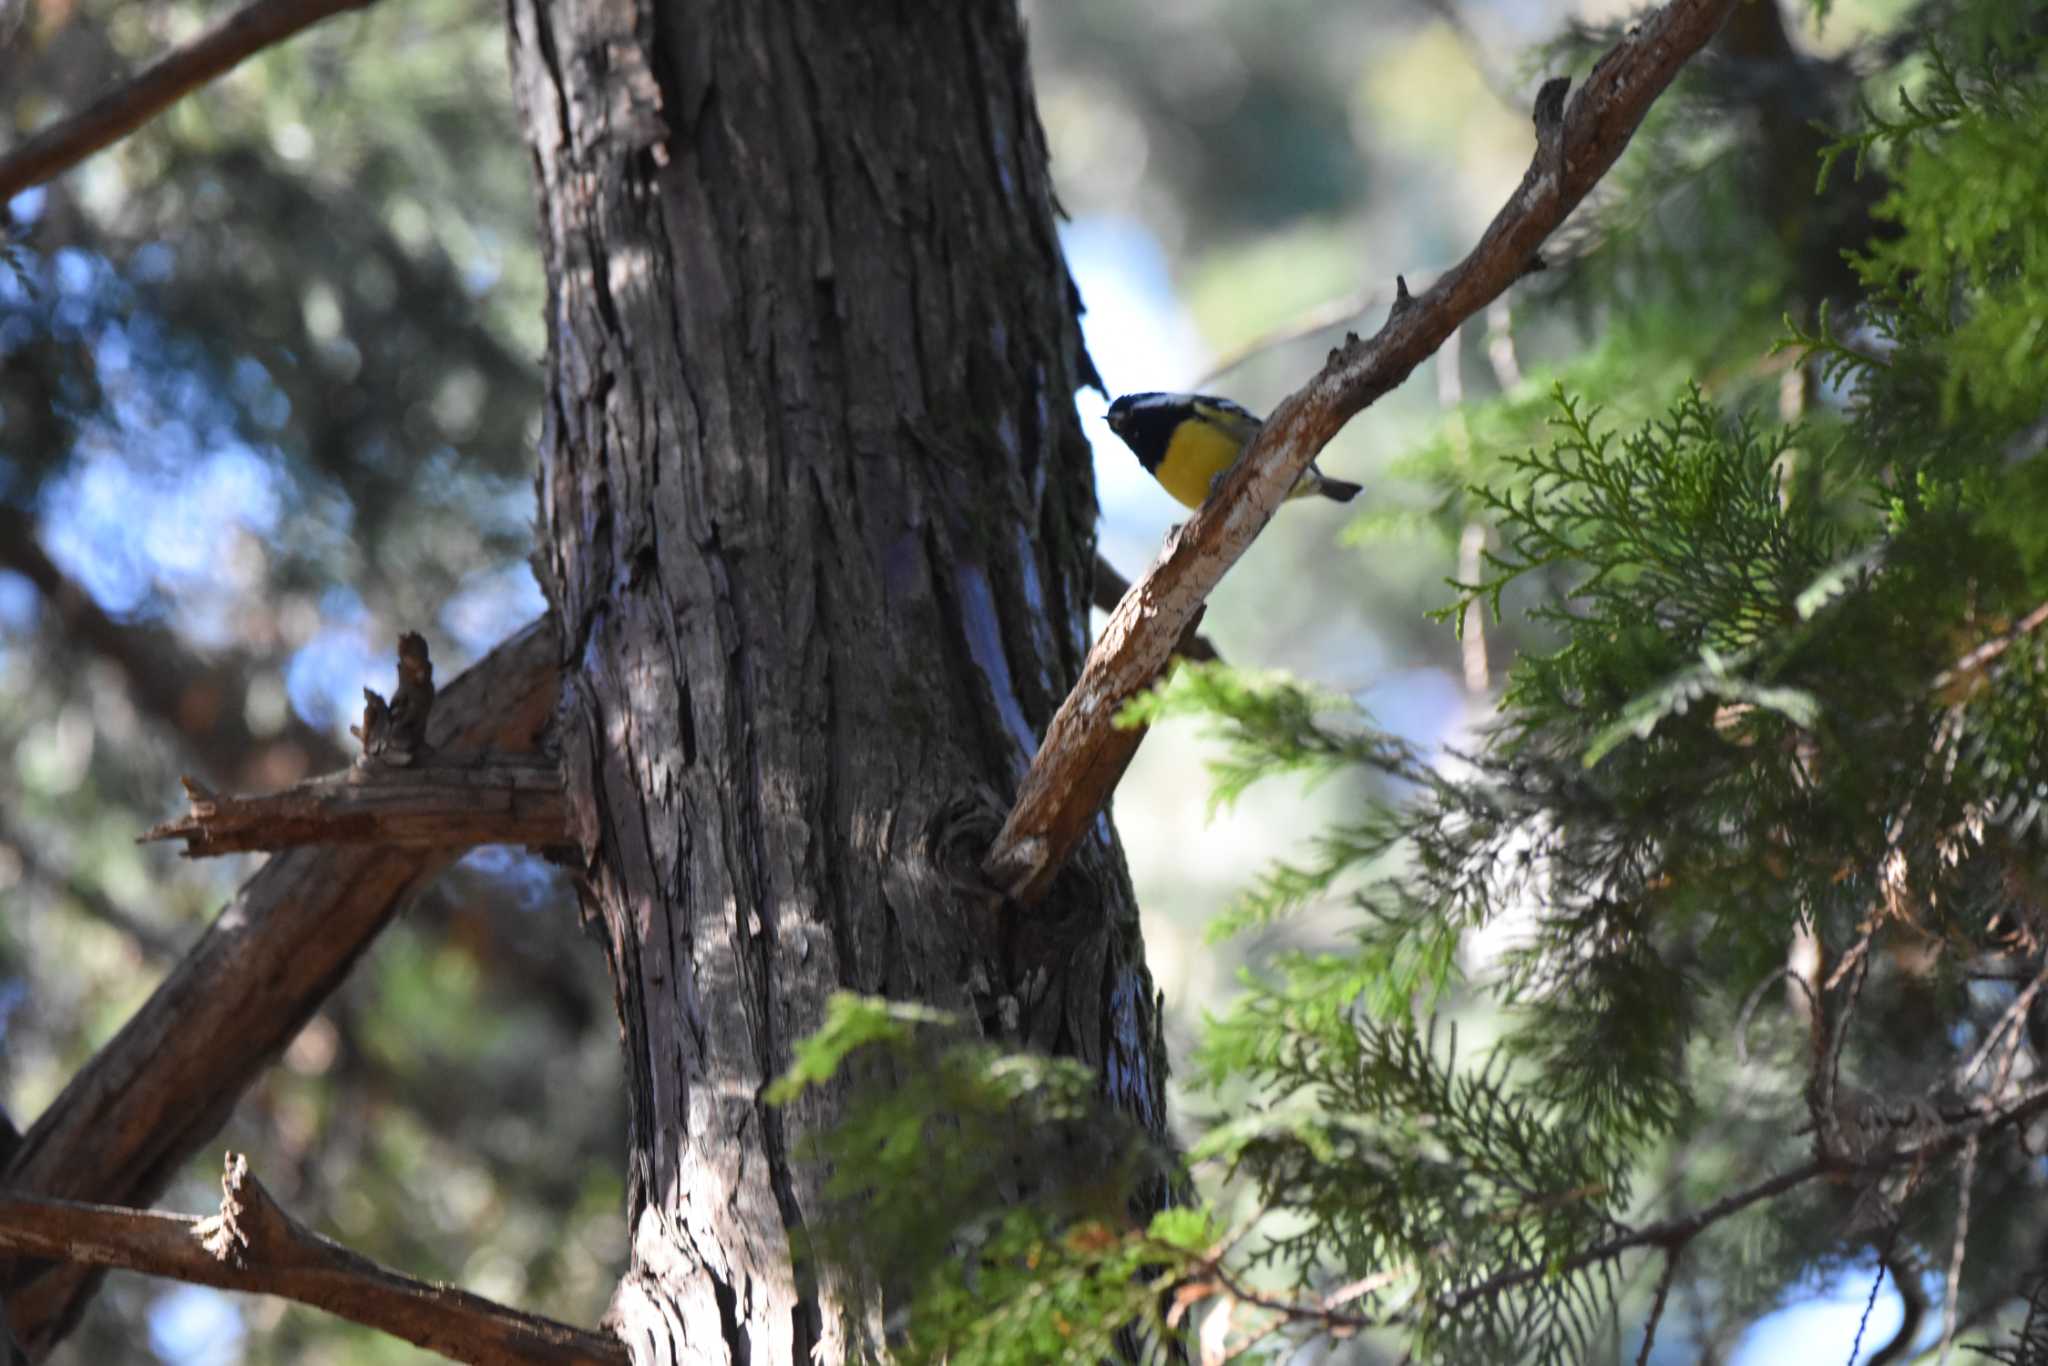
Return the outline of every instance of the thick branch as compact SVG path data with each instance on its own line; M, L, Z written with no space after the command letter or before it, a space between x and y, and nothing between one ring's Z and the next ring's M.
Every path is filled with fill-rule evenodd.
M1013 898L1030 903L1040 897L1123 773L1138 740L1113 724L1120 707L1156 679L1195 612L1265 524L1305 467L1354 415L1395 387L1461 325L1537 264L1536 249L1616 161L1651 104L1724 21L1735 0L1675 0L1640 23L1601 59L1568 109L1562 109L1562 83L1552 82L1537 99L1537 151L1522 183L1469 255L1418 299L1399 288L1389 321L1369 342L1349 337L1312 381L1280 405L1215 494L1169 540L1144 579L1113 613L1078 682L1053 720L1012 811L984 864L984 872Z
M137 1206L149 1204L183 1163L212 1139L241 1095L332 991L408 895L451 863L456 851L380 848L302 848L274 856L242 889L182 962L112 1040L81 1069L25 1136L0 1185L21 1193ZM533 752L556 703L558 680L553 625L542 619L506 642L442 690L427 735L438 760L482 753ZM90 1296L97 1272L74 1265L43 1267L16 1261L0 1266L13 1332L34 1355L45 1352L67 1329Z
M491 758L481 766L436 765L410 769L355 767L269 794L247 797L219 796L191 777L183 779L191 801L188 815L154 827L140 841L184 839L187 858L311 845L378 845L455 850L494 844L544 846L569 843L560 771L552 760Z
M334 14L367 6L375 0L256 0L209 32L173 52L78 113L39 132L0 161L0 203L60 173L140 127L187 94L222 75L248 57Z
M130 1208L0 1195L0 1249L14 1254L130 1270L235 1291L275 1295L307 1304L462 1362L624 1363L628 1356L620 1340L510 1308L453 1287L433 1284L389 1270L304 1227L284 1211L250 1173L242 1155L228 1154L220 1214L202 1219Z
M1098 553L1093 566L1092 601L1094 607L1106 613L1112 613L1130 589L1130 583L1105 557ZM1189 623L1174 651L1177 657L1197 662L1221 662L1220 654L1208 638L1198 633L1201 618L1199 613Z

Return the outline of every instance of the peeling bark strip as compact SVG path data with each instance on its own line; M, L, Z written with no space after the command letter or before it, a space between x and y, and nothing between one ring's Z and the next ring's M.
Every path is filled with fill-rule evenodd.
M983 870L1017 902L1039 901L1120 780L1143 734L1113 725L1119 709L1153 681L1221 578L1256 537L1302 471L1353 416L1396 387L1456 330L1531 268L1539 246L1617 160L1650 105L1723 23L1736 0L1674 0L1636 25L1598 64L1566 110L1562 82L1547 83L1536 103L1537 151L1519 187L1466 258L1417 299L1401 284L1391 316L1369 342L1353 336L1332 352L1322 372L1273 411L1254 444L1195 515L1172 533L1147 574L1112 614L1079 683L1060 707Z
M821 1202L820 1173L790 1159L794 1142L831 1120L838 1092L818 1089L783 1110L756 1100L839 987L932 1003L984 1021L990 1033L1097 1065L1115 1102L1160 1129L1161 1051L1129 883L1108 826L1078 856L1052 918L991 916L973 864L1084 655L1095 517L1090 457L1070 396L1091 379L1054 230L1044 139L1029 97L1022 35L1011 5L788 5L746 0L512 0L514 80L535 158L549 291L549 395L540 450L545 583L564 630L563 766L623 1022L633 1120L628 1206L634 1259L611 1312L636 1361L828 1363L881 1352L881 1291L836 1267L791 1263Z
M273 793L247 797L220 796L189 775L182 780L190 798L189 814L151 828L137 842L184 839L186 857L206 857L235 852L270 851L305 845L378 845L458 851L489 844L552 846L570 842L559 767L551 760L493 759L469 768L446 764L406 769L353 768Z
M492 1302L451 1286L430 1283L387 1269L309 1230L284 1211L248 1171L246 1158L228 1154L220 1213L202 1219L121 1207L0 1194L0 1251L108 1268L121 1268L229 1290L282 1296L414 1343L453 1360L474 1363L534 1363L538 1366L612 1366L627 1359L617 1340Z
M152 1202L184 1162L213 1139L243 1092L293 1037L408 896L453 861L459 850L325 849L292 850L274 857L241 889L178 967L37 1119L0 1176L0 1189L30 1195L138 1206ZM541 620L504 643L442 690L428 732L440 757L532 751L557 698L556 639L550 623ZM0 1260L0 1283L14 1334L34 1357L42 1354L74 1324L99 1280L94 1268Z

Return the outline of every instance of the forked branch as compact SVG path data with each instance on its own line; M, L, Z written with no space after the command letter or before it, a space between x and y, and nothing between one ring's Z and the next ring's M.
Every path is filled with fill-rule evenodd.
M517 1362L613 1366L629 1359L620 1340L508 1307L450 1286L433 1284L387 1269L308 1229L287 1214L249 1172L245 1157L231 1152L226 1158L220 1212L203 1218L0 1193L0 1252L133 1271L229 1290L275 1295L309 1305L406 1340L456 1361L480 1363Z
M1280 405L1220 487L1189 521L1172 534L1148 573L1112 614L1077 683L1058 711L982 869L995 885L1020 903L1039 900L1114 788L1139 742L1135 732L1118 730L1114 720L1125 703L1155 680L1207 596L1255 538L1305 467L1352 417L1395 387L1467 320L1538 264L1537 249L1617 160L1651 104L1724 22L1736 0L1674 0L1636 25L1595 67L1567 108L1563 80L1548 82L1536 101L1537 151L1521 183L1470 254L1418 298L1399 286L1390 318L1368 342L1349 336L1316 377Z
M85 1064L24 1135L0 1182L18 1193L135 1206L149 1204L190 1155L211 1140L244 1089L273 1061L409 894L454 860L459 850L354 846L293 849L275 856L240 890L207 932L122 1029ZM477 754L535 753L558 696L557 640L545 617L522 630L441 691L426 732L427 749L437 763ZM41 1354L75 1322L97 1279L92 1268L77 1265L41 1266L0 1253L0 1287L14 1335L33 1357Z

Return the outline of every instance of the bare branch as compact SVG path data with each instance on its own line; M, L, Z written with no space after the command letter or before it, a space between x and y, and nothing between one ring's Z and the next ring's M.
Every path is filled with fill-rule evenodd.
M352 768L257 797L222 797L191 776L182 778L190 802L187 816L151 828L138 842L185 839L187 858L311 845L376 845L457 850L492 844L544 846L570 842L559 766L544 758L491 758L468 764L439 761L416 769L412 764L432 750L426 738L436 694L429 648L423 636L409 631L399 637L397 651L398 686L390 703L368 688L362 726L350 728L364 748Z
M1875 1151L1854 1159L1842 1156L1813 1159L1688 1213L1622 1232L1566 1257L1505 1270L1455 1292L1438 1296L1430 1307L1439 1315L1454 1315L1472 1304L1536 1282L1551 1281L1618 1258L1637 1249L1659 1249L1666 1255L1647 1334L1652 1334L1675 1279L1678 1260L1692 1240L1722 1220L1818 1179L1875 1175L1903 1167L1918 1170L1961 1149L1970 1163L1986 1137L2030 1123L2048 1110L2048 1082L2026 1090L2002 1108L1975 1111L1952 1118L1916 1143ZM1421 1306L1412 1306L1387 1318L1346 1311L1340 1306L1408 1274L1408 1267L1389 1268L1319 1300L1292 1300L1244 1285L1222 1263L1227 1244L1196 1263L1175 1296L1181 1311L1204 1298L1254 1307L1275 1316L1260 1336L1283 1324L1309 1327L1337 1336L1399 1325Z
M249 1171L244 1156L230 1152L222 1181L223 1199L219 1214L201 1219L131 1208L16 1196L0 1196L0 1250L26 1256L130 1270L228 1290L275 1295L312 1306L418 1345L456 1361L479 1363L624 1364L628 1353L618 1339L519 1311L450 1286L432 1284L389 1270L304 1227L283 1210Z
M272 793L248 797L219 796L191 777L182 779L191 798L188 815L153 827L138 842L184 839L186 858L310 845L380 845L457 850L492 844L543 846L569 843L561 775L552 759L493 758L475 767L440 764L417 769L353 768Z
M1223 354L1189 385L1192 390L1201 390L1255 358L1277 348L1301 341L1350 322L1364 315L1387 296L1385 286L1376 285L1354 291L1312 307Z
M1780 1195L1823 1174L1828 1168L1818 1161L1809 1161L1733 1194L1699 1210L1617 1236L1553 1264L1530 1266L1500 1273L1447 1298L1442 1305L1444 1312L1454 1312L1473 1302L1554 1275L1563 1275L1613 1259L1632 1248L1654 1246L1672 1250L1681 1248L1701 1231L1753 1204Z
M1970 651L1935 678L1932 689L1937 692L1947 692L1967 677L1983 669L2004 653L2016 642L2048 623L2048 601L2036 607L2006 631Z
M1656 1285L1652 1306L1645 1324L1643 1341L1637 1359L1636 1366L1648 1366L1656 1333L1678 1270L1682 1249L1671 1249L1666 1252L1663 1267Z
M1155 681L1197 609L1266 523L1306 466L1353 416L1397 386L1461 324L1530 270L1541 267L1537 249L1618 158L1650 105L1724 21L1735 0L1673 0L1638 24L1596 64L1585 86L1566 108L1563 81L1548 83L1536 99L1537 151L1520 185L1470 254L1417 299L1399 287L1390 319L1369 342L1349 337L1312 381L1278 407L1215 494L1171 536L1146 577L1113 613L1079 680L1054 718L1002 830L984 863L984 873L1012 898L1028 903L1040 898L1119 780L1138 741L1135 732L1117 730L1115 719L1124 703Z
M0 203L66 170L145 124L178 100L233 68L245 59L334 14L366 7L375 0L256 0L212 30L166 56L140 74L100 98L84 110L41 131L0 160Z
M81 1069L25 1136L0 1185L20 1193L139 1206L151 1202L186 1160L211 1141L241 1095L341 981L352 964L408 896L453 861L456 850L376 848L301 848L274 856L240 891L186 957L112 1040ZM558 699L557 643L552 624L543 618L503 644L441 691L428 733L438 757L533 751ZM0 1281L15 1334L31 1353L41 1353L66 1332L89 1298L98 1273L75 1265L46 1268L10 1261L0 1265Z
M1959 1290L1969 1226L1971 1193L1976 1171L1979 1140L1974 1135L1965 1142L1961 1164L1956 1222L1947 1277L1942 1330L1939 1348L1938 1366L1947 1366L1958 1327Z
M1958 1076L1955 1084L1959 1089L1968 1085L1988 1060L2000 1040L2008 1030L2018 1030L2024 1022L2032 1002L2048 982L2048 964L2016 995L2014 1000L1986 1035L1980 1047L1965 1064Z
M1863 1338L1868 1326L1870 1317L1887 1274L1892 1270L1890 1251L1896 1239L1899 1226L1895 1224L1879 1254L1877 1272L1874 1278L1853 1339L1848 1358L1849 1366L1853 1366L1860 1358ZM1895 1284L1903 1284L1903 1278L1893 1275Z
M1113 612L1130 589L1130 582L1099 552L1095 559L1092 581L1093 606L1106 613ZM1197 632L1200 622L1200 614L1189 624L1173 653L1178 657L1198 662L1221 662L1221 655L1208 639Z

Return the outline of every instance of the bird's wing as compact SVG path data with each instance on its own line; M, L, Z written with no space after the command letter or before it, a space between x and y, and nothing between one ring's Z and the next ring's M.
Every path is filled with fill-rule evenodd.
M1260 419L1241 406L1229 400L1210 396L1191 396L1190 405L1202 417L1236 436L1243 443L1247 443L1254 438L1263 425Z

